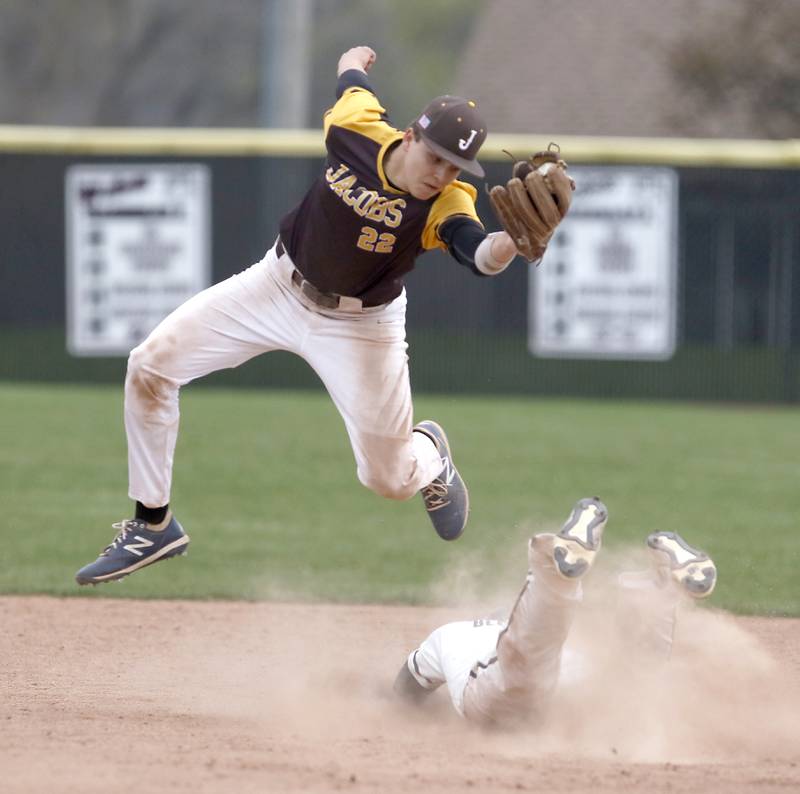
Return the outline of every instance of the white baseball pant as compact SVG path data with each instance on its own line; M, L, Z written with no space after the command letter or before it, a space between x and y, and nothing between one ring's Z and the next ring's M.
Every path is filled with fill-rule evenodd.
M472 721L505 723L518 718L528 718L545 707L556 687L561 671L562 649L583 591L578 582L558 581L546 571L530 573L507 621L482 620L450 623L436 629L408 658L408 669L423 688L432 689L446 682L454 706L459 713Z
M182 385L217 370L235 367L260 354L274 350L290 351L305 359L320 377L342 417L351 443L360 482L380 495L395 499L408 499L440 474L444 463L429 437L412 431L413 416L405 335L405 293L384 306L355 311L322 309L301 293L290 278L294 268L288 254L278 257L274 246L260 262L191 298L160 323L143 343L130 352L126 381L124 415L128 443L129 497L147 506L158 507L170 502L173 461L179 423L179 390Z
M559 579L552 569L531 558L532 569L507 621L485 620L453 622L437 628L407 659L408 670L423 688L432 689L446 683L453 706L463 717L479 723L509 725L516 721L542 718L558 686L568 686L586 675L592 660L564 646L576 609L582 598L581 584ZM618 628L649 662L666 661L671 651L679 595L675 589L659 587L652 572L622 574L619 578Z

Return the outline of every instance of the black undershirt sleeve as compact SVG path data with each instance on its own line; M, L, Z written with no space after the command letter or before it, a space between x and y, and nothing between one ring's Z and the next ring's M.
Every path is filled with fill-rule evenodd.
M488 275L481 272L475 265L475 254L478 247L487 235L479 223L467 216L455 216L446 220L439 226L438 233L441 240L447 245L449 253L462 265L468 268L478 276L484 277Z
M374 90L368 80L366 73L358 69L349 69L342 73L339 77L336 90L336 96L337 100L342 96L345 90L352 87L361 87L374 94Z

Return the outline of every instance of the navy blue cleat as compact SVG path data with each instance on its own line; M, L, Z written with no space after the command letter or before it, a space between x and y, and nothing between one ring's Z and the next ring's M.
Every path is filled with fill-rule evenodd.
M148 528L148 524L142 520L132 519L113 524L118 533L113 542L103 550L95 561L86 565L78 571L75 578L79 585L95 584L121 579L141 568L154 563L186 552L190 539L176 519L172 517L164 530L155 531Z
M423 433L433 441L444 463L444 467L439 476L421 490L426 509L436 532L444 540L455 540L461 535L467 523L469 508L469 501L467 488L452 461L452 457L445 432L439 424L431 420L425 420L415 426L413 431Z

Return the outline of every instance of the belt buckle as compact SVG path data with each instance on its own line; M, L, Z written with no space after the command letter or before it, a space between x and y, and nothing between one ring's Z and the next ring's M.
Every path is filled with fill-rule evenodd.
M298 269L294 268L291 279L298 287L301 293L303 294L316 304L321 307L335 310L340 309L345 311L360 312L363 310L363 302L358 298L322 292L306 279L302 275Z
M311 283L303 278L301 285L301 291L316 304L324 308L335 309L339 308L339 300L337 296L324 293L319 290Z
M363 308L363 302L358 298L347 296L338 296L338 308L344 311L361 312Z

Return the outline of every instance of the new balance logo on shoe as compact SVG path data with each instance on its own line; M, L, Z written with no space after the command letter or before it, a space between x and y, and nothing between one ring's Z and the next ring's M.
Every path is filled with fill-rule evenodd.
M184 554L189 543L189 537L174 516L170 516L167 526L160 530L151 530L145 522L139 519L129 519L112 525L118 532L113 541L103 549L97 559L80 569L76 574L76 580L79 585L96 584L121 579L133 572L159 561Z
M130 543L123 546L124 549L140 557L144 555L144 550L155 545L153 542L136 534L133 539L134 541L138 541L138 543Z
M447 486L451 486L453 482L456 475L456 472L449 459L450 458L444 458L444 468L442 473L444 476L444 480Z

